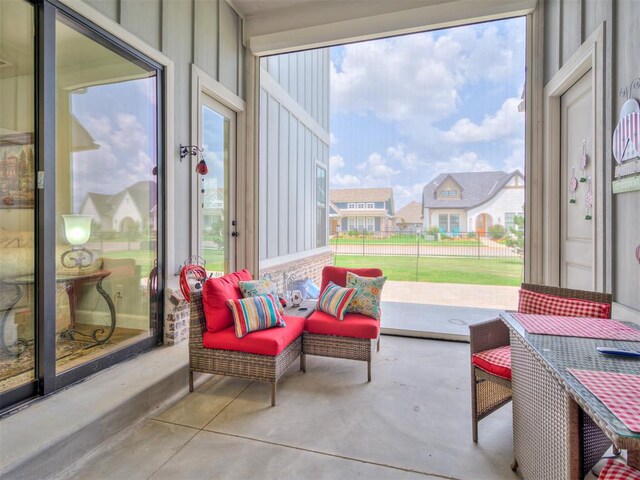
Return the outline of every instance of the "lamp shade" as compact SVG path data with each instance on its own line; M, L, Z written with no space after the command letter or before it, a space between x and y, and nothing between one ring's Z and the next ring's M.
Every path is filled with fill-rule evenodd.
M79 246L85 244L89 239L91 231L91 225L93 217L90 215L68 214L62 216L64 222L65 234L68 243L74 246Z

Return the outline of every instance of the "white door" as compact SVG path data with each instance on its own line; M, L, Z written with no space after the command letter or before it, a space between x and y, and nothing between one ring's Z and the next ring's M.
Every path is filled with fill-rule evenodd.
M198 174L198 254L205 259L207 271L220 275L234 270L235 266L236 223L235 218L235 193L236 149L236 113L203 93L199 116L199 145L204 149L203 154L209 172L205 175Z
M595 208L595 194L594 141L595 124L593 102L592 74L591 69L561 96L561 184L560 271L560 283L561 287L589 290L596 290L594 249L595 227L599 219L600 212ZM589 189L594 203L593 207L588 211L586 205ZM570 181L574 176L578 181L575 193L571 193ZM581 159L584 150L588 159L586 169L581 169ZM571 202L574 197L575 203Z

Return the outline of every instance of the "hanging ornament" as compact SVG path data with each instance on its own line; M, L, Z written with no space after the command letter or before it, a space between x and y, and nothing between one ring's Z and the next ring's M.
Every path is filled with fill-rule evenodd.
M208 167L205 161L204 156L201 156L201 159L196 166L196 172L201 175L205 176L208 172Z
M572 176L570 180L569 181L569 196L570 198L569 203L574 204L576 203L575 193L578 187L578 181L575 175L575 167L572 167Z
M584 182L583 183L587 181L586 174L586 170L588 163L588 157L586 151L586 139L583 139L582 144L582 154L581 154L579 163L581 171L581 175L580 182Z
M590 176L588 179L588 189L585 195L585 205L586 213L585 220L592 220L593 195L592 188L592 180Z

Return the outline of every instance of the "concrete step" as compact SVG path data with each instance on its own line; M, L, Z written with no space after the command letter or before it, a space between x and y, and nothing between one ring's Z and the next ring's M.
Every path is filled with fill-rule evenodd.
M84 381L31 404L25 408L0 420L0 479L43 479L50 478L126 427L157 413L188 393L188 356L187 341L177 346L158 348L96 374Z

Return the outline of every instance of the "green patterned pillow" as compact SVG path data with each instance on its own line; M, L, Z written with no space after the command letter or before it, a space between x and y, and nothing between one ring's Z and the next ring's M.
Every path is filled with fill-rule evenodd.
M273 295L277 300L278 296L276 284L272 281L270 277L265 277L261 279L248 281L239 281L238 284L240 290L244 298L247 298L259 296ZM284 309L278 300L277 305L280 313L284 313Z
M346 281L346 287L355 288L357 292L349 304L346 312L358 313L380 320L381 313L380 306L380 302L382 289L387 277L367 277L359 276L351 272L347 272Z

